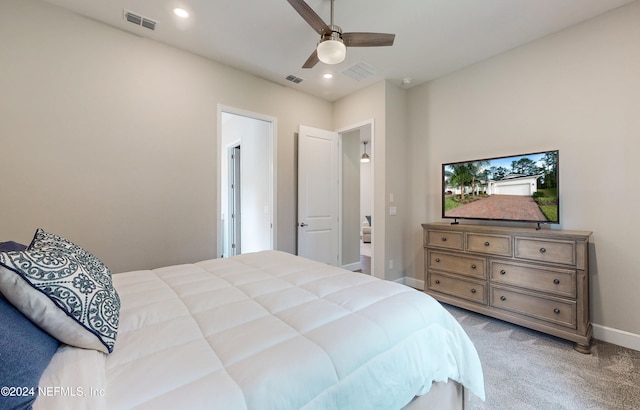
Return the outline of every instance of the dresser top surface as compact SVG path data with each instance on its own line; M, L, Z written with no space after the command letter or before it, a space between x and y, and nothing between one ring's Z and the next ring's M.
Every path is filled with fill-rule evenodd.
M588 231L564 230L551 229L545 228L541 229L516 227L484 225L464 224L453 224L449 222L435 222L431 223L423 223L422 228L427 229L457 232L468 232L494 234L524 235L532 237L540 237L544 238L553 237L558 237L571 238L583 240L587 240L591 236L592 232Z

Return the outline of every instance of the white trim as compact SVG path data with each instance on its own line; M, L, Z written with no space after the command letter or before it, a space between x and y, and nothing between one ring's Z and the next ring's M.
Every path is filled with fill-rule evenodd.
M343 164L344 158L342 134L334 131L338 135L337 139L338 151L337 155L338 159L338 179L338 187L337 191L338 197L337 199L338 203L337 212L338 216L337 231L338 250L337 261L338 266L343 263L343 207ZM342 265L342 267L348 266L351 264Z
M368 120L367 120L345 127L336 130L335 132L340 133L338 134L344 133L358 129L368 125L371 124L371 125L373 129L374 119L372 118ZM372 128L372 132L373 134L373 130Z
M425 281L410 277L404 277L402 282L399 282L410 287L421 290L424 290L424 282Z
M635 350L640 351L640 335L617 329L595 324L592 324L593 330L593 338L599 340Z

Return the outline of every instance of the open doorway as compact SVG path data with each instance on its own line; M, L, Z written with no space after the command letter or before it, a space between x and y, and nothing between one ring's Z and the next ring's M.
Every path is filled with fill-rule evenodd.
M275 249L274 237L275 218L274 147L274 119L264 116L224 107L219 107L220 128L219 137L220 166L219 193L219 209L220 221L218 225L219 255L223 257L264 250Z
M351 270L358 270L371 275L373 262L372 253L373 229L372 225L373 217L373 144L373 122L369 121L340 131L342 151L341 178L342 182L341 203L341 244L342 266Z

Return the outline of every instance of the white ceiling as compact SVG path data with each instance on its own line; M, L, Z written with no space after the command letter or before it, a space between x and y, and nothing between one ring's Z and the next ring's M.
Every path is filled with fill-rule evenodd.
M400 85L405 78L411 78L409 88L596 16L636 0L335 0L335 23L346 32L362 31L396 33L393 47L361 48L348 48L345 61L337 65L318 64L312 69L300 68L314 49L319 37L286 0L44 0L120 29L162 42L237 68L274 82L332 101L383 79L389 79ZM123 8L158 22L155 32L136 26L123 20ZM345 75L341 71L362 62L374 67L377 74L359 81ZM330 0L307 0L308 4L328 23L330 19ZM171 12L176 7L181 7L190 12L190 19L181 20ZM291 74L304 79L298 85L284 79ZM331 72L335 77L327 81L321 76Z

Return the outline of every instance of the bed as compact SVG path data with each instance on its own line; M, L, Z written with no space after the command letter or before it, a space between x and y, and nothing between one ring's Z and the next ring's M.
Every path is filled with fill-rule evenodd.
M60 344L40 377L35 409L174 409L385 409L422 408L435 402L439 408L463 408L465 391L484 399L484 383L481 365L475 348L456 320L434 298L408 287L277 251L266 251L195 263L111 275L114 300L98 308L113 315L114 306L118 305L117 336L104 325L105 335L98 345L77 347L83 343L67 340ZM13 292L5 282L8 276L21 285L25 278L7 258L15 253L0 253L0 290L9 299ZM44 242L45 250L55 252L58 245ZM30 247L42 252L42 245L35 238ZM25 316L34 314L23 307ZM73 252L87 252L78 247Z

